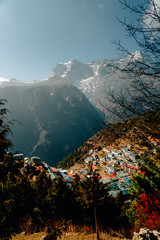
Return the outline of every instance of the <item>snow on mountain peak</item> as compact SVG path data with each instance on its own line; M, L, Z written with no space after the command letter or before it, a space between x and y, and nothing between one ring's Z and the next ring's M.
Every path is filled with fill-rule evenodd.
M132 56L134 60L142 60L143 58L140 51L137 51L133 53Z
M7 79L0 77L0 82L9 82L11 80Z

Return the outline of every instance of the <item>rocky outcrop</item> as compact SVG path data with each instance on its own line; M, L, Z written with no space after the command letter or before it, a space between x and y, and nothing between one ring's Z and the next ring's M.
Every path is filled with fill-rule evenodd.
M160 240L160 232L159 232L156 230L154 230L152 231L147 228L141 228L139 232L139 233L134 232L133 240Z

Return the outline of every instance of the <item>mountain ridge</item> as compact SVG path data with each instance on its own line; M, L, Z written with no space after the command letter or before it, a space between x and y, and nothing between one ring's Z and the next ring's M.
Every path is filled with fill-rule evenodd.
M69 81L75 86L79 88L93 104L97 108L104 112L108 117L108 114L103 106L107 102L106 95L106 89L111 89L115 92L122 90L125 96L127 96L128 89L130 88L130 82L133 78L133 76L129 75L125 72L117 69L124 69L127 64L137 61L140 65L142 61L143 62L150 62L152 61L149 56L145 53L141 53L139 50L133 53L116 59L107 59L92 61L94 62L84 64L74 59L66 63L61 63L56 65L56 67L52 69L51 76L55 77L58 76L65 78Z
M33 85L13 86L0 88L0 92L1 98L5 98L8 102L7 107L10 112L8 115L8 119L15 119L21 122L23 125L15 124L13 131L13 135L12 139L15 151L23 151L26 156L30 156L37 155L43 160L52 165L56 165L57 162L76 148L90 137L96 132L96 123L95 119L100 121L102 116L88 100L82 92L65 79L57 77L56 81L51 78L47 81L37 83Z

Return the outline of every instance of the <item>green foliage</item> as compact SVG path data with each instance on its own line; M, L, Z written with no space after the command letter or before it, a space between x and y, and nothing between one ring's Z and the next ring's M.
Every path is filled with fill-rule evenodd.
M0 102L0 156L1 162L4 157L6 153L6 152L9 148L13 146L11 141L7 137L9 133L13 133L11 131L11 125L13 124L13 120L11 121L7 120L6 115L8 111L4 106L7 101L5 99L1 99Z
M132 180L133 184L133 187L131 191L131 195L134 197L141 193L151 194L152 192L160 190L160 167L159 167L150 159L146 156L145 155L142 159L140 165L139 163L139 167L142 173L140 173L134 176Z
M13 225L10 221L10 219L13 218L13 214L15 210L15 207L17 203L15 199L16 199L19 190L18 185L16 187L16 183L17 179L14 178L10 171L11 169L14 170L13 164L13 160L12 155L8 154L7 155L7 151L11 146L12 148L12 143L9 138L7 138L8 134L11 133L11 126L13 123L13 121L8 121L6 115L8 111L7 110L4 106L7 101L5 99L1 99L0 102L0 238L8 239L12 236L10 235L15 232L16 226L16 216ZM19 213L15 216L19 215Z
M58 167L65 168L63 169L68 169L70 167L74 165L74 163L75 163L80 159L81 155L81 149L76 149L72 154L72 152L66 157L62 160L63 161L58 162Z
M48 240L57 240L58 237L58 239L62 237L61 236L63 232L63 231L67 229L67 223L63 222L63 221L59 224L58 225L54 222L53 221L49 221L48 225L47 226L47 236L43 239Z
M47 232L47 236L43 239L48 240L57 240L57 237L60 237L62 234L62 230L61 229L54 226L53 226L49 228L48 228Z
M105 201L107 201L108 196L108 192L107 189L105 189L104 185L100 182L99 181L96 177L90 177L92 178L87 178L84 180L80 182L79 189L79 196L77 196L77 200L78 198L86 208L91 207L102 205Z
M81 220L82 218L84 223L94 225L94 208L98 209L97 210L98 215L99 214L98 212L100 208L100 207L104 206L108 209L107 204L109 207L110 198L108 195L108 189L106 189L104 185L96 178L98 177L90 177L92 178L87 178L82 181L80 181L77 179L73 184L73 188L74 196L76 203L77 204L78 204L80 211L79 216Z
M61 220L64 219L69 220L72 218L73 204L73 193L70 186L63 178L59 177L55 182L54 180L53 189L53 195L54 213L55 217L57 220Z
M43 229L45 226L47 220L53 217L53 212L52 197L51 192L53 185L53 184L50 178L46 175L45 171L43 171L37 176L36 181L32 184L34 192L33 197L34 206L33 207L32 224L35 225L37 230Z
M0 193L1 197L0 202L0 238L7 237L16 232L19 231L19 227L21 222L21 219L25 217L27 214L31 214L32 206L32 200L33 194L31 186L29 181L21 176L21 178L18 178L11 173L8 173L5 180L4 180L3 184L1 183Z

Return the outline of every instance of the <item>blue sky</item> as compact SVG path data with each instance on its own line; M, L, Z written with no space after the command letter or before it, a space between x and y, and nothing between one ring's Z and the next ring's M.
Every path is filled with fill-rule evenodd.
M134 18L127 10L123 10L122 6L118 0L0 0L0 77L9 78L15 78L24 81L31 81L48 77L52 69L57 63L66 62L74 58L81 62L86 63L100 59L109 59L119 57L116 47L112 42L120 39L122 43L126 46L133 52L138 49L132 39L126 40L126 33L121 24L117 21L116 17L123 19L123 17Z

